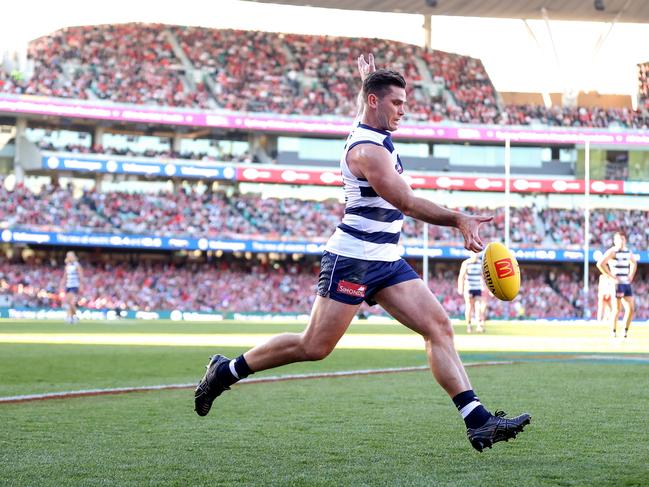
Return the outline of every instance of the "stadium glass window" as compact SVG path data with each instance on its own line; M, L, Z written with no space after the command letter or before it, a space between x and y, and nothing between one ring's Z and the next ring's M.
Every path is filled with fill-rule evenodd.
M279 152L297 152L300 159L323 160L337 161L340 157L344 146L344 139L321 139L289 137L278 137L278 148ZM429 146L425 143L395 143L395 148L402 157L429 157Z
M27 139L41 147L51 148L55 150L64 150L76 147L90 148L91 144L91 137L89 133L76 131L60 130L52 131L39 128L27 128L25 132Z
M152 136L138 136L106 133L103 137L102 144L104 147L119 150L129 150L136 154L143 153L148 151L161 152L169 151L171 148L168 139Z
M399 155L403 157L427 157L430 155L429 150L429 145L426 143L395 143L395 148Z
M339 159L344 145L344 139L319 139L309 138L287 137L279 137L277 144L278 152L297 152L300 159L325 160L329 160L334 161Z
M443 144L435 144L433 147L433 153L434 157L448 159L450 159L451 153L451 145Z
M434 156L449 159L450 164L456 166L480 166L499 167L504 165L505 155L504 147L496 146L479 146L440 144L434 146ZM530 147L512 147L510 160L513 167L528 167L541 168L544 155L544 148Z
M180 145L180 153L202 154L215 159L219 159L225 156L230 156L237 157L242 156L249 151L249 143L245 141L219 140L199 139L188 139L182 138Z
M576 162L577 156L577 151L574 149L560 149L559 154L559 161L569 163Z
M531 167L540 168L542 165L544 148L528 147L513 147L511 153L511 165L517 167Z

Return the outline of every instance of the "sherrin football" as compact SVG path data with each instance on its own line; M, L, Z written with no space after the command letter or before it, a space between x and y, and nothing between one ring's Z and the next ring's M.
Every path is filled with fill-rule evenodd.
M513 253L504 245L498 242L490 242L484 250L482 272L485 283L490 291L499 299L505 301L512 301L518 294L520 287L520 272L518 263Z

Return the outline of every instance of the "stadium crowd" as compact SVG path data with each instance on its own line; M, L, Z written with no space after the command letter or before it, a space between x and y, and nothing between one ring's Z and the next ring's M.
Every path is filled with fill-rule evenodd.
M84 283L79 302L80 306L92 309L166 310L197 311L245 311L278 312L309 311L312 302L315 282L312 269L304 269L296 264L275 268L264 264L245 261L221 262L213 265L193 264L178 267L172 264L152 263L143 263L133 266L124 263L84 264ZM12 264L3 261L0 265L0 292L9 296L14 307L47 307L58 308L63 306L60 283L64 267L46 262L29 264Z
M83 262L85 282L80 294L80 305L88 309L135 310L150 311L171 310L213 312L284 312L309 313L314 298L319 265L317 259L307 258L298 262L289 261L275 262L224 257L210 262L177 263L146 261L127 263L114 261L91 263ZM489 317L530 318L550 318L583 317L583 302L579 272L573 272L554 266L543 269L522 267L523 286L517 299L509 305L494 298L489 298ZM44 307L60 308L64 305L60 287L63 266L53 260L30 259L26 262L10 262L0 258L0 296L4 296L13 307ZM460 263L445 263L432 266L429 281L430 287L452 317L463 317L465 300L457 292L457 274ZM649 304L645 300L637 299L638 319L649 319ZM637 279L634 285L637 295L644 295L649 289L646 279ZM590 310L596 309L596 287L593 275L589 302ZM361 311L364 315L384 314L380 307L369 307L364 305ZM419 262L412 262L416 269L420 268Z
M638 64L638 73L639 89L640 101L645 108L649 110L649 62L648 62Z
M426 64L434 81L443 85L446 90L451 94L452 101L446 104L444 118L463 123L496 123L498 119L499 109L497 105L495 90L481 61L470 57L436 50L428 51L421 49L417 52Z
M418 46L388 40L316 36L145 24L117 24L66 28L34 40L29 47L30 69L25 72L7 72L0 68L0 92L84 99L99 99L117 102L198 108L220 108L229 110L283 114L350 116L355 113L358 82L355 72L355 60L360 52L374 51L379 65L402 71L409 82L409 104L407 117L412 120L435 121L447 120L465 123L529 125L534 124L569 127L606 127L649 128L649 119L645 110L532 106L528 105L502 106L481 60L438 50L428 51ZM641 65L640 87L646 86L646 66ZM174 52L173 45L177 42L183 53Z
M96 99L135 104L154 104L168 106L188 106L206 108L212 106L207 91L202 83L197 83L194 89L190 89L183 75L182 65L173 53L165 26L154 24L116 24L106 25L69 27L30 42L28 56L33 62L31 77L2 76L1 91L20 94L28 94L83 99Z
M636 128L649 128L649 115L641 111L635 111L629 108L572 107L561 107L555 106L548 108L542 106L526 105L506 105L501 115L500 122L507 125L521 125L540 124L548 126L571 127L585 127L602 128L613 127Z
M632 210L608 209L606 211L596 210L590 212L590 229L591 233L590 244L595 247L602 246L607 247L612 244L614 233L621 229L628 234L627 242L631 249L646 249L649 245L649 228L646 223L649 216L647 210L637 209ZM545 234L549 236L552 243L564 248L582 248L584 241L584 234L583 230L584 220L583 212L576 209L567 209L549 208L540 210L540 218L545 228Z
M140 193L117 191L100 192L93 189L78 190L53 184L43 185L37 193L20 183L10 191L0 183L0 228L17 228L47 231L75 231L136 234L144 235L236 238L240 237L273 240L304 239L317 242L325 241L339 222L344 212L344 204L334 199L316 201L293 198L262 198L256 193L239 193L232 190L199 192L184 187L172 192ZM521 247L545 246L569 249L583 247L583 214L576 209L512 207L510 217L510 241ZM593 209L591 213L591 245L607 248L614 232L620 229L628 231L630 248L638 249L649 247L649 228L645 223L649 217L647 210ZM483 227L483 237L488 240L496 239L503 234L505 216L502 208L491 209L468 206L459 210L477 214L494 214L494 223ZM459 246L462 237L455 228L428 225L429 245L451 244ZM405 218L401 243L417 243L423 238L423 222Z

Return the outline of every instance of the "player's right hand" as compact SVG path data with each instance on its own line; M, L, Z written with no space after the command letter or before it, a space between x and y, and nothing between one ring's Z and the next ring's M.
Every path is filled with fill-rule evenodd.
M372 52L368 56L368 61L366 61L362 53L358 58L358 68L362 81L364 81L370 73L375 72L376 70L374 59Z
M463 235L465 246L464 244L465 249L478 253L483 250L484 246L478 232L480 225L493 221L493 216L471 215L462 214L458 220L457 227Z

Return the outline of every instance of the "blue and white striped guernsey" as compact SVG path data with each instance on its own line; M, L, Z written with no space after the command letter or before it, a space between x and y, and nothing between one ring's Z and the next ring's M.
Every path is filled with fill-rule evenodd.
M79 288L79 281L78 262L71 262L66 265L65 269L66 271L66 288Z
M341 158L340 165L343 179L346 205L343 220L325 246L325 250L342 256L372 261L381 261L392 262L400 259L398 244L403 221L403 213L378 195L366 180L355 176L349 169L346 159L349 151L360 144L372 144L384 147L389 152L397 172L402 173L404 168L391 140L389 132L373 128L359 122L349 135Z
M613 257L608 262L611 273L618 279L620 284L629 284L630 282L631 253L627 247L613 252Z
M465 279L465 288L472 291L482 290L482 264L480 259L475 262L468 262L467 265Z

